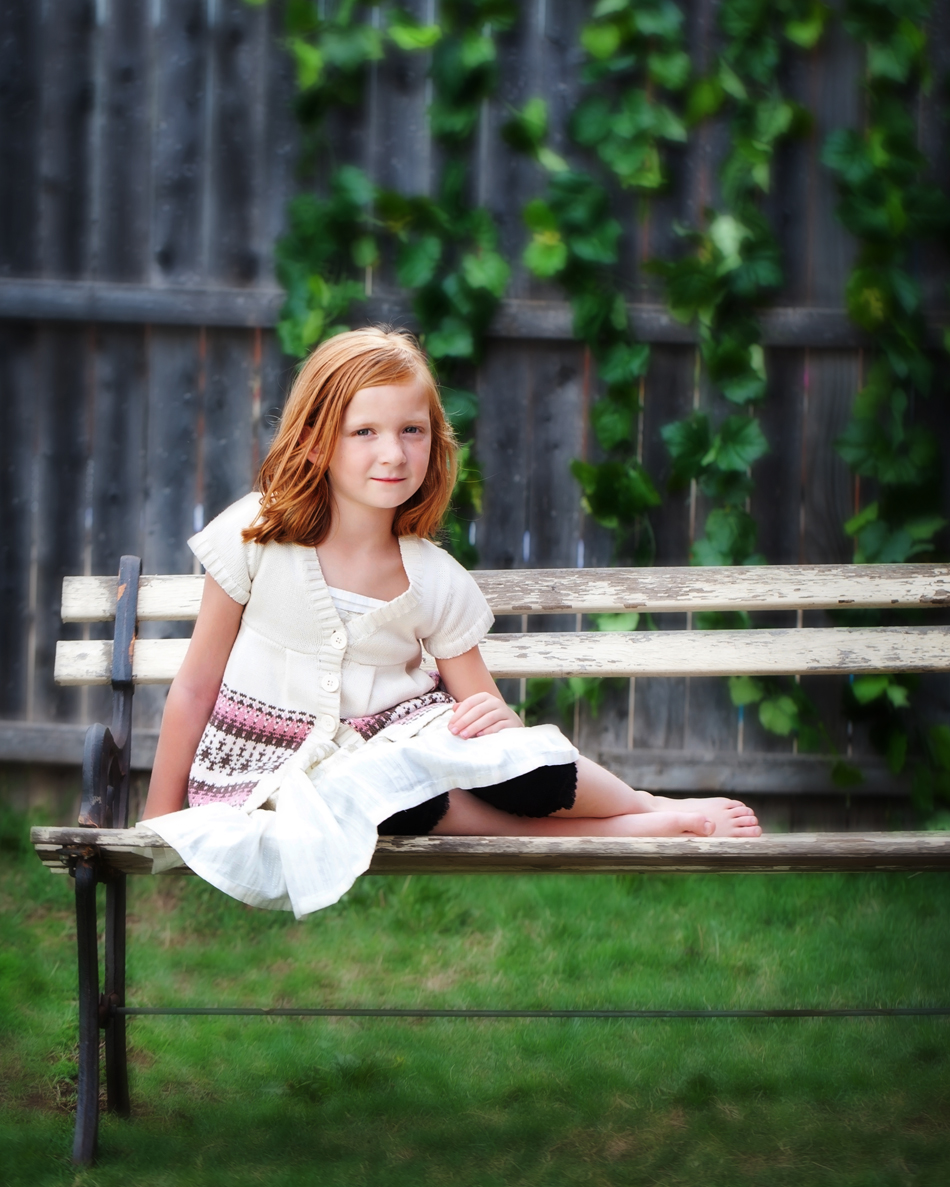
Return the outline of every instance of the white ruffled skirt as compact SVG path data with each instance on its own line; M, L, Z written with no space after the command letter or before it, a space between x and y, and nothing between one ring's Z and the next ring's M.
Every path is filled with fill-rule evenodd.
M292 910L298 919L338 901L370 863L377 841L377 826L388 817L455 788L476 788L504 782L542 766L576 762L577 751L554 725L505 730L479 738L459 739L446 728L454 706L440 705L409 721L393 723L366 743L361 738L341 746L332 741L308 740L280 769L264 777L242 808L210 803L151 819L136 826L164 839L196 874L231 896L260 908Z

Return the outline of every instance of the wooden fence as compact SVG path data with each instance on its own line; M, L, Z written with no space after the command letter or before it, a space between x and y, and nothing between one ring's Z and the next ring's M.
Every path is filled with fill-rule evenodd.
M62 575L113 572L121 552L140 553L147 573L192 570L186 536L249 487L293 371L272 333L282 298L273 278L272 249L297 179L292 75L281 40L280 4L257 8L229 0L0 0L0 501L3 528L0 579L0 762L73 765L81 744L81 727L104 709L98 694L57 688L51 680L55 641L78 630L58 621ZM835 191L818 155L829 129L861 122L861 51L839 29L787 71L784 88L816 115L813 135L782 150L769 209L784 251L786 284L763 323L771 388L761 416L773 453L756 467L752 505L762 550L771 563L848 562L851 548L840 527L863 497L833 448L863 374L867 344L842 312L842 295L855 247L834 217ZM583 517L568 461L592 454L587 412L597 389L583 348L571 340L569 312L558 290L517 269L476 382L481 401L476 450L485 479L485 506L475 534L482 568L609 564L609 538ZM582 747L648 788L713 788L798 797L786 820L796 823L810 798L832 792L826 761L806 757L732 708L722 681L650 678L612 689L598 717L579 709L572 726ZM629 194L625 265L631 283L633 323L653 348L642 426L643 461L662 488L670 469L658 429L694 408L722 411L698 375L692 334L667 316L640 263L671 248L674 221L695 222L714 199L723 132L712 123L675 159L675 183L642 221ZM544 182L536 165L506 149L497 132L511 105L541 94L549 100L555 149L573 155L563 126L577 89L577 29L588 6L580 0L524 0L518 27L500 37L502 92L485 110L478 139L474 189L498 219L507 258L518 259L524 240L520 209ZM426 127L425 61L374 66L363 109L331 123L336 158L360 164L378 183L416 192L429 189L436 160ZM871 755L867 737L842 716L838 681L809 681L838 747L866 768L864 795L896 809L903 789ZM667 498L652 516L661 564L683 564L706 512L696 493ZM921 143L946 183L950 168L938 97L920 103ZM715 0L692 0L687 4L690 47L701 69L714 45ZM931 253L913 262L936 326L945 303L946 261ZM366 317L411 324L384 274L376 278ZM942 10L932 32L938 78L950 63L950 19ZM945 447L950 446L950 417L938 398L920 412ZM137 696L139 725L155 731L162 702L152 690ZM933 681L926 712L946 715L947 687ZM145 732L136 762L147 767L152 734ZM574 629L574 621L548 620L551 629Z

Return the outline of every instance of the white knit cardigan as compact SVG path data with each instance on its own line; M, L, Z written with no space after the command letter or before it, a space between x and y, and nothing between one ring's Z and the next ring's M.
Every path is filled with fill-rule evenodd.
M306 739L347 744L353 731L340 718L366 717L431 691L434 675L421 670L422 644L434 658L451 658L470 650L487 632L494 618L475 581L452 557L431 542L410 536L398 540L409 585L407 592L343 624L327 588L315 548L301 545L244 543L240 533L259 515L260 495L252 492L229 507L188 541L194 553L227 594L246 608L225 670L220 696L196 754L188 790L191 806L211 802L244 803L263 774L276 770Z

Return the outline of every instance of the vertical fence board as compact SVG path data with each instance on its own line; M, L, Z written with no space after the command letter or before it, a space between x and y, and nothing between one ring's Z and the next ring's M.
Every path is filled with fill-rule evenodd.
M35 600L35 674L30 714L36 720L70 720L78 709L78 690L58 687L53 680L53 664L56 642L60 637L78 637L77 627L63 627L59 611L63 576L83 571L84 556L87 461L88 331L82 324L42 326L38 337L39 357L36 472L37 476L34 548L36 557Z
M94 0L60 0L55 18L42 23L42 120L41 161L42 179L39 208L40 239L43 274L70 278L81 275L89 263L91 178L90 149L93 102L93 40L95 16Z
M0 95L0 275L32 275L37 267L37 224L35 213L39 200L40 168L39 138L40 108L39 82L40 74L40 6L15 0L4 0L0 5Z
M245 284L255 281L262 265L255 236L257 189L268 182L262 171L264 98L258 66L259 43L266 27L263 11L249 8L243 0L227 0L218 13L210 47L214 62L214 110L209 135L214 232L210 244L209 272L215 281Z
M4 607L0 619L0 715L10 718L26 716L28 707L26 702L30 614L31 533L33 482L33 446L35 427L37 380L36 371L36 333L33 327L12 323L0 328L0 518L4 528L0 535L0 598Z
M101 327L96 335L95 382L92 452L93 474L91 505L92 516L91 571L96 574L117 572L120 556L126 553L141 554L145 461L147 388L146 334L141 328Z
M252 334L245 331L208 331L203 448L203 486L202 497L204 521L208 521L231 503L251 489L253 478L252 432L254 367Z
M158 278L183 281L201 275L204 269L202 234L203 212L203 155L206 150L206 114L205 93L208 46L205 0L163 0L161 8L162 23L154 40L156 109L155 113L152 187L154 192L152 243Z
M151 164L150 43L149 7L144 4L117 3L110 4L108 21L102 32L105 63L102 72L105 92L99 105L101 124L98 135L99 155L99 210L97 272L104 279L120 281L144 281L149 271L150 168Z

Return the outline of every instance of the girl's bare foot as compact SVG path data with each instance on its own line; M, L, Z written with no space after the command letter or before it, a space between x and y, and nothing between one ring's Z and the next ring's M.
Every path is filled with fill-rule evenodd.
M674 799L667 797L655 797L658 812L675 811L689 813L701 813L715 824L715 836L757 837L763 834L753 810L738 800L721 797Z

